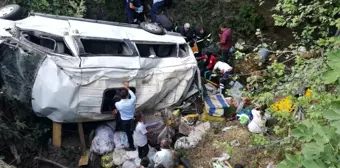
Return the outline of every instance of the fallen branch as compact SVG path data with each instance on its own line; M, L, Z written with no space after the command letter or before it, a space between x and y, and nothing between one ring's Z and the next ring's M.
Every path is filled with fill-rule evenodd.
M36 160L44 162L58 167L63 168L68 168L56 162L46 159L39 157L35 157L34 160Z

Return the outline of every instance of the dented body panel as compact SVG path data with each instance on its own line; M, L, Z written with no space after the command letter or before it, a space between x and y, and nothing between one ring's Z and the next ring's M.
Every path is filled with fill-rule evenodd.
M1 75L4 82L2 89L7 96L25 103L30 103L34 112L39 116L47 117L56 122L82 122L108 120L113 119L113 114L101 112L104 92L108 89L121 88L124 81L130 81L130 86L136 89L137 102L136 107L137 111L143 111L158 110L177 105L186 98L188 92L198 92L200 85L196 79L200 79L196 60L182 36L169 34L163 35L157 35L149 33L139 28L96 23L74 20L62 19L40 16L31 16L25 19L11 23L11 31L0 29L0 39L4 43L0 44ZM114 40L124 45L118 55L105 55L87 54L81 39L102 40ZM152 51L160 48L150 46L151 57L142 56L141 50L136 46L140 44L161 45L173 45L172 50L169 49L169 57L160 57ZM40 44L32 39L36 35L41 39ZM13 36L4 36L8 31ZM42 40L52 45L41 44Z

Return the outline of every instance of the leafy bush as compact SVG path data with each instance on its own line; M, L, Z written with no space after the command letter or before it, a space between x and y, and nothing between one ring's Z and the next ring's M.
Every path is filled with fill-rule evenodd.
M106 20L118 22L126 22L125 5L125 1L123 0L113 0L115 1L109 0L86 0L86 7L87 9L86 14L84 17L92 19L101 20Z
M218 30L220 25L224 23L233 30L234 40L238 37L247 37L247 39L251 39L254 35L257 28L264 28L264 18L257 13L253 5L241 1L236 3L218 0L202 0L188 1L182 0L180 1L176 1L174 8L168 10L167 12L170 18L174 23L176 25L182 25L187 22L191 23L194 26L202 26L208 29L212 32L214 39L218 39Z
M319 39L326 39L329 33L329 27L334 26L340 29L340 20L339 16L340 6L340 1L336 0L308 0L310 1L302 0L297 0L293 1L289 0L279 0L275 8L276 14L273 15L276 25L281 26L285 26L294 29L295 33L295 38L303 44L310 46L317 43ZM327 42L323 41L323 45L327 45Z
M70 16L83 17L86 11L85 0L15 0L13 1L23 7L26 12L32 12L30 11L58 15L63 15Z
M21 160L26 167L30 167L31 161L34 154L38 154L40 148L44 142L44 137L45 133L49 130L48 126L40 119L29 109L23 107L30 107L27 105L20 104L14 101L10 101L1 96L0 101L0 150L5 150L1 152L4 156L8 156L12 157L9 149L11 145L14 146L20 156ZM9 151L5 153L4 151Z

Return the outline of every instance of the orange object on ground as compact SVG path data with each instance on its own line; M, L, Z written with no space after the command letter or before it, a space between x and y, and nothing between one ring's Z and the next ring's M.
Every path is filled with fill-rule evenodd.
M192 48L193 53L195 54L199 52L198 47L196 42Z

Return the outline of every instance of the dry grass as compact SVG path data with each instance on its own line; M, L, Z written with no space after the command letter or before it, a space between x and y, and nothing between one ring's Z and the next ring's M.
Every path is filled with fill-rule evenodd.
M249 150L249 146L251 145L251 134L247 129L247 128L239 124L237 120L226 124L213 127L205 137L199 144L196 148L188 151L188 159L192 162L193 167L198 168L208 168L212 167L209 163L212 158L220 156L228 151L233 151L230 153L228 153L232 158L228 161L233 165L238 163L244 165L250 168L251 167L257 168L260 167L265 167L272 161L274 161L278 154L278 151L274 152L269 155L268 149ZM214 146L214 142L230 142L234 140L237 140L240 144L240 146L229 149L219 146ZM220 131L225 127L231 125L235 126L234 128L225 132Z
M251 57L246 60L244 59L240 60L236 60L238 61L235 65L235 71L237 74L244 75L249 75L253 73L261 70L261 68L258 64L258 61L255 59L256 55L255 53L254 55L250 56Z

